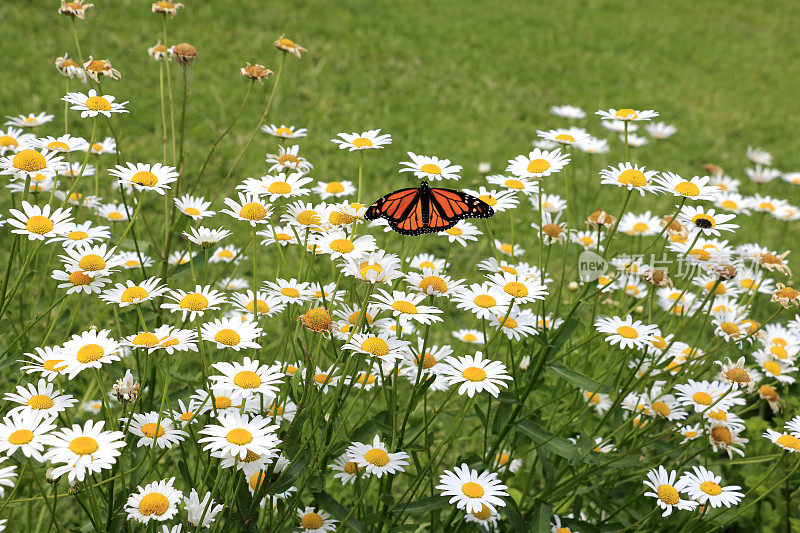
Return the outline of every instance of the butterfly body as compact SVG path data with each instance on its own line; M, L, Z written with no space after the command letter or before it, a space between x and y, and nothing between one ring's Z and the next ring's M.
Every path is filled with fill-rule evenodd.
M385 218L393 230L403 235L417 235L440 232L449 229L463 218L490 218L495 212L486 202L463 192L449 189L431 188L426 180L417 188L408 188L395 191L380 198L367 209L365 216L367 220Z

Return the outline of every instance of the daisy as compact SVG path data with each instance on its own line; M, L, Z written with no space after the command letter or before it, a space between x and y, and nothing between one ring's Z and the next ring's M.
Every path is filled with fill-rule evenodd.
M762 435L763 437L768 439L775 445L787 451L794 453L800 452L800 440L794 435L790 433L781 433L768 428L765 431Z
M23 200L21 204L21 210L11 209L10 213L13 218L8 218L7 222L16 229L10 230L15 234L26 235L30 241L48 239L52 240L69 232L70 226L72 220L70 208L52 210L50 205L46 204L43 208Z
M514 299L517 304L528 303L543 299L548 293L547 287L538 282L535 278L527 276L515 275L504 272L491 274L486 276L492 284L502 290L505 294Z
M159 278L151 277L137 284L130 280L125 280L124 284L118 283L112 288L104 291L100 297L101 300L118 305L122 308L132 305L137 305L157 298L165 293L169 289L164 285L158 285L163 281Z
M56 389L53 383L51 383L44 379L40 379L35 386L29 383L25 386L21 385L16 387L16 393L5 393L4 399L20 405L11 409L9 413L17 412L26 413L31 413L40 412L53 417L75 405L77 401L73 396Z
M419 305L425 298L425 294L419 294L405 293L401 291L393 291L390 293L383 289L379 289L377 294L373 295L373 299L377 302L376 307L383 310L391 312L392 316L404 322L415 321L421 324L430 324L436 322L441 322L442 318L438 315L443 312L436 307L427 305Z
M659 116L657 112L650 110L618 109L613 109L613 108L606 111L602 110L597 111L595 114L606 120L636 121L648 121Z
M766 166L758 165L758 164L753 168L746 168L745 173L751 181L757 184L769 183L770 182L781 176L781 172L777 169Z
M654 177L659 173L653 170L648 171L644 166L628 163L621 163L616 167L610 167L600 171L601 179L601 184L608 184L627 188L629 191L634 190L644 196L645 192L657 193Z
M152 447L157 446L163 449L171 449L174 445L183 441L190 434L174 427L174 423L166 414L162 414L156 411L152 411L147 413L133 413L131 419L123 417L119 419L122 427L127 425L128 429L131 433L140 437L136 445L139 447Z
M574 119L582 119L586 117L586 114L581 108L569 105L564 105L560 106L553 106L550 108L550 112L555 115L563 118Z
M683 405L694 407L695 412L703 412L708 410L712 405L716 409L726 410L736 405L744 405L745 400L739 397L739 393L731 389L730 385L725 384L715 381L697 381L691 379L685 384L678 384L674 385L677 398Z
M523 462L521 459L513 458L510 450L504 448L501 452L496 455L494 460L492 466L499 470L507 470L512 473L517 471L522 466ZM602 438L599 439L602 443Z
M360 133L338 133L339 138L331 139L332 142L338 145L340 149L346 149L350 151L373 149L380 149L387 145L391 144L392 138L390 134L381 134L379 129L375 129Z
M332 516L323 510L312 507L307 507L297 510L297 514L300 519L300 530L306 532L320 533L330 531L335 531L337 528L338 521L332 518Z
M498 327L500 331L510 339L519 340L522 338L538 334L537 325L537 318L530 309L520 310L519 306L514 306L511 310L507 310L502 314L498 314L494 316L490 325Z
M71 92L61 99L71 105L69 109L81 111L81 118L96 117L100 114L110 118L112 113L128 113L124 106L129 102L115 102L115 97L111 95L99 95L95 89L90 89L87 94L79 92ZM91 71L87 70L88 74L93 75Z
M31 146L40 149L44 149L59 153L67 153L77 151L87 151L89 148L88 142L82 137L74 137L68 134L56 138L51 136L39 138L30 143Z
M237 189L259 196L264 197L269 201L274 202L281 198L287 198L308 195L310 191L304 186L314 180L305 176L300 172L293 172L289 174L280 173L273 176L268 175L257 179L253 178L246 179Z
M446 236L449 243L455 242L465 247L467 246L467 241L477 241L479 236L483 233L473 224L460 219L454 226L444 231L437 233L437 235Z
M55 479L67 473L69 483L83 482L87 475L95 474L112 467L125 444L125 435L119 431L103 431L104 421L96 422L88 419L82 427L74 423L71 428L65 428L47 435L45 442L50 447L44 455L44 459L55 464L64 463L53 469L52 475Z
M186 194L179 198L175 198L174 202L177 208L185 215L194 220L200 220L204 218L213 216L215 212L208 209L212 203L206 201L201 197L194 197L188 194Z
M450 385L459 384L458 394L462 395L466 393L471 398L477 393L486 391L496 398L500 392L500 387L506 388L508 385L503 381L512 379L501 362L483 358L483 353L478 350L474 356L468 355L459 358L450 356L444 361L449 365L443 367L442 374L448 377Z
M173 487L175 477L164 480L155 481L143 486L138 486L137 491L129 496L124 507L129 519L144 524L148 524L151 520L158 521L171 520L178 512L178 505L182 500L183 496L182 492Z
M161 305L161 308L166 309L172 312L181 312L183 320L194 320L198 317L203 316L206 311L219 309L219 304L225 302L225 296L220 292L213 289L209 286L204 286L196 285L194 291L188 292L179 289L168 291L165 296L175 303L168 302Z
M114 169L108 170L109 174L118 177L116 184L123 185L129 191L133 188L138 191L154 191L163 196L170 183L174 182L178 179L179 175L174 167L162 165L161 163L150 164L140 163L135 164L128 162L127 167L120 165L116 165Z
M508 190L503 191L489 190L482 186L478 190L464 189L465 192L478 198L488 204L497 213L516 208L519 203L515 192Z
M51 238L48 242L61 242L65 248L70 248L85 243L89 244L110 238L109 226L92 226L91 221L87 221L80 224L73 223L69 223L60 234Z
M187 237L189 241L203 248L209 248L215 245L228 236L231 235L231 231L223 228L212 229L201 226L197 228L190 228L188 232L184 232L183 235Z
M563 169L570 161L570 155L565 153L562 155L560 147L553 150L543 150L536 148L527 155L520 155L513 159L508 161L508 165L506 171L520 178L540 178L548 176ZM513 186L518 184L504 179L510 183L501 183L512 190L524 190L525 187ZM497 178L505 178L501 176L490 176L487 180L491 183L498 183Z
M36 150L28 148L24 148L12 155L0 157L0 175L11 175L13 179L25 180L29 177L33 180L38 180L37 177L41 175L46 178L51 178L60 173L66 164L63 160L63 157L52 151L44 150L40 152Z
M466 329L460 329L451 333L456 338L464 342L471 344L485 344L485 338L482 332L478 330Z
M472 284L468 287L464 288L453 294L452 299L457 303L457 307L468 311L474 314L480 319L491 319L497 316L504 316L507 310L512 297L495 284L484 282L479 284Z
M400 339L395 336L388 333L380 333L376 334L370 333L353 333L345 344L340 347L344 350L353 351L390 362L402 360L410 345L410 342Z
M209 450L215 457L237 457L242 461L250 454L267 455L272 456L277 455L277 445L281 442L275 434L278 426L269 424L269 419L257 415L251 418L246 415L235 413L230 414L220 414L216 420L217 424L209 424L199 431L201 435L209 435L199 439L198 443L206 443L203 450Z
M680 497L680 492L685 492L687 489L687 484L682 477L676 481L677 471L668 471L661 465L656 469L652 469L647 472L647 480L642 481L651 491L643 493L645 496L654 497L657 501L657 505L664 510L662 517L670 516L674 508L691 511L697 507L698 502L690 500L685 500Z
M734 485L724 487L720 485L722 478L709 470L702 466L692 466L693 472L687 472L682 475L679 481L683 483L683 491L687 493L690 497L701 505L710 504L712 508L724 506L729 508L739 503L744 496L739 490L741 487Z
M279 297L260 291L256 294L251 290L249 290L244 293L234 293L230 295L229 301L237 310L244 314L252 316L256 312L259 317L270 316L281 313L287 306Z
M654 339L654 335L658 332L658 327L654 325L647 325L638 320L634 321L629 314L623 319L616 317L606 317L598 319L594 324L598 332L607 334L606 339L612 346L618 344L621 349L635 348L640 349L644 348Z
M629 133L626 139L626 135L620 135L619 137L622 142L627 142L628 145L632 147L640 147L644 145L648 142L647 138L638 136L638 135Z
M344 231L336 230L315 237L311 240L318 248L318 253L328 254L333 259L345 258L349 257L358 258L377 249L377 244L374 237L370 235L363 235L353 240Z
M713 185L708 184L711 178L707 176L702 177L696 176L687 180L676 174L671 172L663 172L654 180L656 184L655 188L677 197L681 197L696 200L705 200L714 201L720 193L719 188Z
M649 210L641 214L626 212L619 221L618 231L625 233L632 236L651 236L661 233L660 218L653 215ZM591 239L593 234L596 238L597 232L588 232Z
M618 133L624 133L626 128L626 122L622 120L609 120L603 119L600 124L606 129L613 132ZM627 125L629 134L638 130L638 125L628 122Z
M721 192L716 198L714 202L714 206L739 214L749 214L751 202L740 194L736 192Z
M228 245L223 247L218 247L209 258L209 263L218 263L222 262L227 263L235 263L237 264L245 258L241 254L242 250L233 245Z
M275 399L284 375L280 370L280 365L265 365L246 356L241 363L235 362L231 363L225 362L216 363L211 366L223 375L211 375L208 379L213 382L215 387L225 388L232 391L231 401L244 401L257 394L262 396L266 400Z
M485 471L481 473L469 467L465 462L451 471L445 471L440 477L440 484L436 486L444 497L450 497L449 503L455 503L457 508L471 513L481 512L484 506L488 507L491 511L496 511L495 506L504 507L506 502L501 498L508 497L507 488L501 481L496 473Z
M753 355L757 364L766 377L774 379L781 383L787 384L791 384L795 382L796 378L788 374L798 371L798 367L791 364L791 362L784 360L776 360L769 354L757 350ZM752 390L751 388L748 392Z
M435 272L440 272L446 269L449 265L444 259L438 258L431 254L423 253L416 255L412 258L405 260L409 263L410 268L420 270L429 269Z
M399 163L404 166L399 172L413 172L415 177L422 180L430 180L434 181L445 180L460 180L461 165L451 165L450 159L440 159L435 156L427 156L417 155L411 152L406 152L412 161Z
M5 453L9 456L19 451L25 456L41 463L46 462L43 456L44 448L47 443L48 434L57 427L52 423L56 417L44 411L32 412L14 410L4 417L0 423L0 452Z
M6 131L0 130L0 155L4 155L8 152L16 152L24 147L31 146L36 140L36 136L32 134L25 134L22 129L18 129L10 126Z
M333 461L329 467L337 473L333 474L334 479L339 479L344 487L348 484L354 484L357 479L365 469L364 467L359 467L357 463L349 459L347 451Z
M34 348L35 353L25 353L24 356L29 359L20 360L19 362L28 363L19 368L27 374L38 373L44 378L52 382L57 376L64 375L67 365L64 361L66 357L61 347L34 347Z
M313 167L311 163L299 154L300 145L294 145L286 148L280 144L278 154L267 154L266 163L271 164L268 170L270 172L281 172L280 177L284 171L290 171L294 172L290 176L300 177L304 174L308 173ZM279 183L270 190L270 194L278 194L287 189L287 181L284 179L279 179L274 183ZM312 181L310 178L305 178L302 184ZM308 190L303 190L302 194L308 194Z
M0 467L0 498L3 498L5 495L5 487L14 488L14 478L18 477L14 471L16 467L13 465L11 466ZM0 526L4 526L5 520L0 521Z
M400 266L400 261L397 255L384 252L383 250L377 250L358 258L345 258L344 263L340 263L343 274L371 284L382 283L390 283L394 280L403 276Z
M154 260L147 256L141 256L136 252L124 251L118 254L118 258L120 259L122 268L130 270L137 269L143 267L150 267L154 265Z
M650 136L655 139L662 140L670 137L678 130L674 125L670 125L663 122L653 122L645 125L645 129Z
M561 128L547 131L539 130L538 129L537 134L540 138L552 141L561 144L570 146L579 143L586 141L591 135L583 128L572 127L570 128Z
M339 198L353 195L356 191L356 189L352 182L347 180L343 180L341 181L334 181L328 182L318 181L316 186L312 188L312 192L320 196L322 200L325 200L332 197Z
M64 362L66 366L64 372L71 380L83 370L89 368L99 369L102 365L111 363L121 359L121 348L119 343L109 336L110 330L99 330L91 329L82 333L73 335L63 346Z
M223 209L221 212L229 215L237 220L248 222L253 228L258 224L264 224L269 222L269 217L271 213L271 208L267 205L257 196L251 193L242 194L244 193L238 193L239 202L231 198L225 198L225 203L229 209Z
M594 408L598 415L602 415L611 407L612 403L608 394L591 391L582 391L585 402L586 400L590 406Z
M201 529L209 527L214 521L217 515L223 510L225 506L221 504L217 504L215 500L211 499L211 493L207 492L201 501L196 489L192 488L189 496L183 498L184 507L187 513L187 521L192 528Z
M262 346L255 341L263 334L263 330L254 323L237 319L223 317L223 318L204 324L201 329L202 339L206 341L215 343L218 349L231 348L236 351L243 349L254 348L259 348Z
M410 289L428 295L450 297L457 293L461 290L465 280L455 280L445 274L429 268L423 268L421 274L413 272L405 275L406 281Z
M306 137L308 130L305 128L297 128L294 126L290 126L282 125L278 128L273 124L266 124L261 127L262 131L276 137L287 139L292 139Z
M704 235L710 235L721 236L720 231L725 231L732 232L740 226L729 222L737 217L731 214L716 213L716 210L710 208L706 210L703 206L698 206L684 205L678 215L678 220L685 223L691 227L695 228Z
M313 298L313 291L309 282L300 282L294 278L287 280L278 278L273 282L266 282L264 288L268 295L275 297L279 302L287 304L292 303L303 303Z
M387 451L386 445L382 443L379 436L376 434L371 444L365 444L358 442L352 443L345 452L348 459L356 463L357 467L364 468L367 474L380 478L385 474L393 474L404 471L403 466L407 465L410 457L406 452L397 452L391 453Z
M291 225L279 226L281 225L272 225L270 228L257 232L257 235L265 238L260 242L264 246L268 246L276 243L283 247L293 244L299 244Z
M97 206L95 210L99 216L113 222L122 222L130 220L128 208L132 213L135 209L135 205L130 206L127 208L122 204L117 204L112 203L108 204L104 204Z
M607 140L603 139L589 138L584 141L575 145L580 150L588 154L600 154L607 153L611 150Z
M171 252L167 258L167 264L174 266L179 266L187 264L191 261L198 255L198 251L176 250ZM144 266L151 266L152 262L149 257L144 256ZM138 262L138 254L134 254L135 257L131 258Z
M54 115L50 115L45 112L42 112L38 114L31 113L27 115L9 116L5 116L8 120L3 124L9 126L30 127L35 127L40 126L53 120Z
M114 138L110 137L107 137L100 142L96 142L91 145L91 153L95 155L108 154L112 154L116 153L116 142Z

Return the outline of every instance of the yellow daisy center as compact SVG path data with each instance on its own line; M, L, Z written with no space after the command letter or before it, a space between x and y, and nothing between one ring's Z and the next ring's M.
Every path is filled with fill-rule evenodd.
M249 389L257 388L261 385L262 381L258 374L252 371L240 371L235 375L233 379L233 383L240 388Z
M34 395L27 401L27 405L33 409L39 410L52 408L54 404L52 398L46 395Z
M259 314L269 313L270 309L269 305L263 300L258 299L251 301L246 305L246 309L251 313L255 310Z
M722 491L721 486L716 483L712 481L705 481L700 485L700 489L707 494L714 496L720 495Z
M751 381L750 375L742 368L734 367L725 372L725 377L729 380L734 382L743 384L748 383Z
M8 438L9 443L13 445L20 446L28 443L32 441L34 437L34 433L27 429L19 429L21 430L14 431Z
M528 295L528 291L527 287L523 284L518 282L510 282L504 285L504 291L508 294L516 298L524 297Z
M713 400L710 394L701 391L696 393L692 396L693 401L698 404L703 405L711 405Z
M125 289L122 294L120 300L127 303L132 303L136 300L140 301L148 297L149 293L143 288L139 286L133 286Z
M427 352L421 358L422 365L422 369L429 369L437 364L437 360L431 353ZM418 367L420 363L420 356L416 354L415 359L415 363Z
M51 150L56 150L69 151L70 148L69 145L63 142L57 141L53 141L47 144L47 148Z
M417 314L417 307L410 302L406 301L394 301L391 307L395 310L401 313L406 314Z
M700 194L700 190L697 185L687 181L682 182L675 186L674 190L683 196L692 197L696 196Z
M187 207L185 208L184 209L184 213L191 216L196 216L200 215L200 211L196 208L192 207Z
M79 264L82 270L91 272L96 271L106 268L106 262L101 256L94 254L88 254L80 259Z
M567 134L560 134L555 137L556 142L557 141L566 142L570 143L574 143L575 142L575 138L571 135Z
M644 173L638 170L634 169L627 169L618 176L618 181L624 185L628 186L637 187L643 187L647 185L647 181L646 177Z
M466 379L472 382L479 382L485 380L487 376L486 372L482 368L476 367L468 367L462 371L462 376Z
M251 202L243 205L238 215L243 219L255 221L264 219L267 214L266 209L260 204L256 202Z
M99 344L90 343L83 346L77 351L77 357L78 361L84 364L99 360L105 354L103 349Z
M236 428L229 431L226 436L226 440L231 443L237 445L244 445L250 443L253 439L252 435L247 429L243 428Z
M169 508L169 500L163 494L154 492L155 493L150 493L144 496L140 502L138 508L140 513L145 516L149 516L153 515L160 516L167 512Z
M105 98L98 96L88 97L84 105L90 110L95 111L111 111L111 105L109 101ZM91 66L89 68L91 71Z
M363 341L361 345L362 350L374 356L380 357L389 354L389 345L385 340L378 337L370 337Z
M372 147L374 146L373 142L369 139L363 137L359 137L352 142L353 146L357 147L358 148L363 148Z
M59 363L63 363L63 360L57 360L51 359L45 361L42 365L45 370L53 372L57 372L66 368L66 364L59 365Z
M286 127L281 127L276 129L275 134L278 135L290 135L293 133L291 129Z
M199 293L188 293L181 299L179 304L182 309L188 309L194 311L200 311L205 309L209 304L209 300L203 295Z
M302 527L308 529L313 530L321 528L324 524L323 518L317 513L312 512L304 515L301 520Z
M44 216L35 215L30 217L26 223L26 230L34 234L43 235L53 230L55 224L50 219Z
M159 341L158 337L152 333L148 332L143 332L138 334L132 339L131 343L137 346L144 346L151 347L156 345Z
M214 340L219 343L228 346L235 346L239 344L241 340L240 336L237 332L233 330L228 328L224 328L217 332L214 337Z
M296 298L300 296L299 290L295 288L291 287L286 287L281 289L281 294L288 297L295 298Z
M615 116L622 119L633 119L637 118L636 112L632 109L624 108L626 109L620 109L616 112Z
M468 333L463 336L463 340L466 342L475 342L477 341L477 337L474 334Z
M220 409L227 409L232 406L232 402L230 398L223 396L215 396L215 408L219 410Z
M677 490L673 486L665 484L658 487L657 491L658 497L661 501L668 505L673 505L677 504L680 498Z
M447 293L448 288L446 282L442 278L438 276L427 276L420 281L419 287L422 291L427 293L427 290L430 288L441 294Z
M420 171L424 172L428 174L440 175L442 173L442 169L436 165L431 163L427 163L420 167Z
M165 434L165 430L162 426L155 423L146 423L141 428L142 433L147 437L152 439L154 438L163 436Z
M459 236L463 234L463 230L459 228L455 227L453 227L446 230L445 231L447 234L455 236Z
M639 337L637 330L629 326L621 326L617 328L617 334L625 338L630 339L634 339Z
M18 142L16 138L6 135L0 135L0 147L14 147L18 146Z
M663 417L667 417L671 413L669 406L665 402L661 401L657 401L652 403L651 407L654 412Z
M776 443L781 446L795 450L800 449L800 440L792 435L784 434L776 439Z
M44 169L47 165L46 160L42 154L35 150L27 149L19 152L13 157L12 162L13 167L17 169L29 172L35 172Z
M525 188L525 184L522 181L514 179L509 179L505 181L504 185L508 188L520 190L522 190Z
M484 495L484 491L483 487L479 484L474 482L468 482L463 484L461 489L463 494L469 498L480 498Z
M310 210L306 210L299 213L296 217L297 222L305 226L318 225L321 221L320 217L317 212Z
M298 157L292 154L282 154L277 160L279 164L286 166L296 166L300 161ZM289 192L291 191L291 187L286 183L283 184L289 187ZM284 192L280 194L285 194Z
M85 436L75 437L70 443L68 448L77 455L89 455L98 450L99 446L97 442L94 438Z
M364 459L375 466L382 467L389 463L390 459L387 452L381 449L374 448L367 451L364 455Z
M344 254L352 252L355 248L353 243L347 239L337 239L332 241L329 246L333 251Z
M763 368L769 373L775 376L780 376L782 372L780 364L774 361L767 361L763 363Z
M335 181L327 184L325 188L325 192L332 194L336 194L344 192L345 189L341 182Z
M491 515L491 511L487 506L482 504L482 507L480 511L473 511L472 513L477 519L482 520L488 520Z

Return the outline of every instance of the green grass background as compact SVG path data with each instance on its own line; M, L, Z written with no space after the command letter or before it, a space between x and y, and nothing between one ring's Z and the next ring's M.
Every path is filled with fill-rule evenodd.
M276 68L280 53L271 44L283 32L310 50L301 60L289 56L270 121L308 127L312 135L302 143L318 178L354 178L354 160L327 141L337 132L381 128L394 136L395 144L368 166L368 177L381 183L374 191L407 182L394 171L407 150L451 158L473 175L478 161L492 161L494 171L502 171L507 159L528 149L537 129L555 127L566 122L547 113L551 105L570 103L589 111L612 107L654 108L680 131L670 140L638 149L638 159L655 168L698 174L702 162L715 161L740 175L748 142L774 151L777 167L788 170L797 166L800 101L793 93L800 82L800 63L797 59L800 4L792 0L635 2L602 0L548 2L536 1L271 1L200 2L185 0L186 8L168 23L170 44L188 40L200 53L193 69L187 120L190 130L187 172L196 171L208 145L236 110L248 85L237 73L246 60ZM160 121L157 65L145 52L161 35L161 17L150 12L150 1L99 1L77 25L84 54L110 58L123 80L103 82L103 89L130 103L129 109L137 118L120 118L128 159L145 161L158 158ZM0 18L3 22L1 114L54 111L60 124L65 81L53 68L54 57L74 50L69 18L58 15L56 1L2 2ZM269 86L255 92L239 125L219 149L211 170L223 174L260 114ZM260 134L237 177L263 174L260 155L275 147L274 141ZM584 121L594 133L609 136L593 117ZM58 133L56 125L38 133ZM178 67L171 68L179 88Z

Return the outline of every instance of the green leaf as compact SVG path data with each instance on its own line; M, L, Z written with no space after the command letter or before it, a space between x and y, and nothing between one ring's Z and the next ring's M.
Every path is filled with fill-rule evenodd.
M529 529L517 505L516 501L512 498L505 499L506 505L502 509L502 513L507 519L511 530L520 533L527 533ZM551 530L548 528L547 533Z
M531 531L534 533L551 533L551 528L552 506L550 503L539 500L535 500L534 505L535 509Z
M547 370L563 379L573 385L584 390L592 392L608 393L611 389L607 385L603 385L593 379L586 376L561 364L555 363L548 366Z
M565 439L554 435L529 419L522 419L515 426L515 430L531 439L535 443L548 451L566 459L574 464L580 459L576 449L575 445Z
M310 453L303 451L298 454L288 468L282 472L278 478L273 482L267 485L266 490L266 494L278 494L284 492L290 488L300 476L307 469L310 462Z
M312 493L318 505L332 515L333 517L341 522L340 526L344 526L358 533L367 533L367 528L358 520L341 504L326 492L320 492Z
M394 507L391 512L396 513L403 512L411 514L429 512L444 508L448 506L448 498L441 496L433 496L413 501L407 504L400 504Z
M186 486L191 487L195 486L193 482L189 471L184 461L179 459L178 464L178 469L180 474L183 481Z

